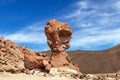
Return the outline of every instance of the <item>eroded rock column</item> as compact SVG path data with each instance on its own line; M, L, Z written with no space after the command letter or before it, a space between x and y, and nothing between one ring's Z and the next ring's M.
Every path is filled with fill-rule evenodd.
M70 47L70 44L69 44L71 37L73 31L71 29L67 23L58 22L57 20L50 20L46 25L45 29L45 33L47 37L47 41L50 48L51 48L52 56L51 54L51 59L50 61L51 67L61 67L66 66L72 69L74 69L78 71L79 71L79 68L69 60L68 55L68 54L64 51Z

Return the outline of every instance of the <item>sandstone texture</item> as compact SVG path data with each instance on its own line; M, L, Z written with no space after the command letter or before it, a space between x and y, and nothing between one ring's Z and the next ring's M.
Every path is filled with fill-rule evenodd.
M49 72L52 69L50 68L59 67L67 67L71 69L76 70L79 74L79 69L76 64L73 64L70 60L67 53L64 51L70 47L70 44L69 44L71 37L73 31L72 31L67 23L58 22L57 20L50 20L46 25L45 29L45 33L47 37L47 41L52 53L50 57L49 57L46 55L42 53L37 53L34 51L30 50L27 48L23 46L24 47L21 47L22 52L24 55L24 62L25 68L30 69L38 69Z
M24 71L28 70L27 72L28 74L30 69L31 70L37 69L41 71L50 72L53 68L57 68L64 67L67 69L70 69L72 72L72 68L75 73L75 71L78 72L74 74L80 74L79 71L79 69L76 64L73 64L70 60L67 53L64 51L70 47L70 44L69 44L71 37L73 31L71 29L67 23L58 22L57 20L50 20L46 25L45 29L45 33L47 37L47 41L52 53L51 56L47 56L46 54L36 52L32 50L31 50L24 46L20 47L16 44L13 42L9 40L4 40L1 36L0 39L0 70L2 71L7 70L12 71L20 70L24 69ZM64 70L63 71L64 73Z
M18 78L19 76L24 77L26 77L31 75L31 79L33 77L37 77L32 79L40 79L42 80L42 78L47 80L51 80L53 77L53 80L61 79L62 80L74 80L74 76L75 77L82 74L79 71L79 69L76 64L73 64L70 60L67 53L64 51L70 47L70 44L69 44L71 37L73 31L71 29L67 23L58 22L57 20L50 20L46 25L45 29L45 33L47 37L47 40L48 44L51 49L51 56L47 56L46 54L36 52L27 48L26 46L22 46L20 47L15 43L10 40L4 40L1 36L0 39L0 75L3 75L3 76L0 76L0 79L5 80L9 78L9 80L14 80L15 78L11 76L15 76L13 75L8 75L12 77L5 76L4 78L4 73L9 74L5 72L16 73L21 73L17 75L14 75ZM25 79L19 78L20 79L25 80L26 78ZM41 75L42 73L42 75L40 78L39 76ZM45 78L48 77L50 78ZM36 76L37 74L38 76Z
M71 37L73 31L72 31L70 27L67 23L57 22L59 21L52 19L54 20L50 20L46 25L45 29L45 33L47 37L47 41L49 46L51 49L52 54L50 58L50 63L51 67L61 67L59 66L64 67L62 66L67 67L68 67L75 70L79 71L79 67L78 69L77 65L73 64L70 60L67 53L64 51L70 47L70 44L69 44Z
M79 69L76 64L72 63L68 55L68 54L64 51L70 47L70 44L69 44L71 37L73 31L71 30L70 26L66 23L59 22L56 20L50 20L46 25L45 29L45 33L47 37L47 41L49 46L51 49L51 56L48 56L45 54L33 51L24 46L20 47L15 43L10 40L6 40L1 37L0 38L0 80L39 80L37 79L44 80L120 80L120 71L116 70L119 72L110 74L111 73L101 74L84 74L80 73ZM89 62L90 58L88 61L85 57L74 58L76 54L73 55L71 55L71 59L76 59L80 62L79 58L83 59L82 60L82 63L87 64L91 63ZM112 53L114 53L117 51L112 50L108 50ZM116 59L119 58L117 54L117 58L115 56L115 60ZM96 60L91 60L92 62L92 63ZM118 65L119 61L119 59L117 63ZM91 70L91 68L94 68L89 66ZM13 73L18 73L16 74L11 74ZM85 66L86 70L88 69ZM100 59L102 58L98 58L96 59ZM110 65L114 65L113 63ZM119 68L119 64L117 67ZM112 61L114 59L111 59L111 60ZM112 58L113 58L113 57L111 54ZM119 53L118 51L117 53ZM78 57L78 55L76 56ZM101 68L101 65L100 66Z
M18 71L22 69L24 69L24 55L20 49L20 47L16 46L18 45L13 42L9 40L4 40L1 36L0 38L0 70L3 71L13 71L14 73L14 70L18 70Z
M31 69L29 70L33 69L37 69L46 70L47 72L47 69L46 69L49 63L50 58L46 55L41 53L38 53L34 51L30 50L24 46L21 47L22 52L24 55L24 65L26 69Z
M74 31L72 31L67 23L57 22L59 21L52 19L54 20L50 20L46 25L45 29L45 33L47 37L47 41L50 48L51 48L52 54L53 55L57 55L57 53L60 54L58 53L63 52L70 47L69 43L71 38L72 32Z

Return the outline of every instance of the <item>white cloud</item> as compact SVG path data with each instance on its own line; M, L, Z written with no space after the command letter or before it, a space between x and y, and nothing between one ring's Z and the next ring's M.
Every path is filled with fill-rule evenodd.
M91 0L82 0L81 2L81 0L77 2L76 9L73 10L73 12L72 10L70 14L64 15L64 18L70 20L71 20L71 22L75 23L77 26L84 27L83 22L88 22L85 24L94 24L92 25L91 26L91 27L95 25L95 26L102 25L109 26L109 24L116 24L116 22L120 23L119 16L120 18L120 10L118 10L120 2L120 1L112 0L107 0L103 2L105 3L98 3L96 2L98 1L94 2Z
M80 10L75 11L74 13L67 15L64 16L65 19L68 19L79 16L81 14Z
M79 0L73 7L74 10L70 13L63 16L65 16L64 18L69 21L72 25L74 29L73 37L71 41L71 45L73 48L82 47L87 49L87 48L95 46L96 47L98 47L102 45L113 45L120 44L120 19L119 21L120 15L120 0L105 0L104 2L100 1L86 0Z
M94 24L90 23L86 23L88 22L84 23L85 22L81 23L81 26L84 27L90 27Z
M93 2L92 0L81 0L74 4L76 6L73 10L73 12L71 8L69 14L64 15L64 19L72 24L73 28L75 28L74 32L72 37L73 37L71 41L71 49L74 48L79 47L88 48L94 46L104 45L107 44L111 44L115 45L120 43L120 19L119 21L120 15L120 0L105 0L104 3L97 3L97 1ZM15 33L11 34L5 34L4 37L6 39L10 39L18 43L26 43L43 44L47 44L46 36L44 34L44 24L40 22L36 23L27 27L28 28L22 29L20 30ZM45 48L46 50L46 47Z
M84 9L88 8L88 1L79 1L81 2L77 2L76 5L82 9Z
M25 27L22 29L12 34L6 34L2 36L6 39L9 39L15 42L20 43L28 43L41 44L45 44L47 42L46 37L44 33L44 26L41 26L41 23L36 23L30 26L26 27Z
M43 24L42 22L36 22L38 23L34 23L34 24L29 26L28 29L35 31L39 31L43 30L44 25Z
M115 6L119 11L120 9L120 0L117 0L115 4Z
M46 43L46 39L44 34L43 33L35 32L17 32L17 33L5 35L4 38L6 39L10 39L18 43L31 43L38 44L42 44Z
M90 29L80 32L79 31L74 34L73 33L73 37L71 43L72 47L81 47L88 48L89 47L102 45L111 44L116 45L120 43L120 28L116 29L108 30L106 30L95 29L89 30ZM91 34L95 31L97 32L95 34Z

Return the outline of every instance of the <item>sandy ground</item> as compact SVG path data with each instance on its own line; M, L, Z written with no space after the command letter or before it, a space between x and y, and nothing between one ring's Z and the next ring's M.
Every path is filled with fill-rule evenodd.
M4 73L0 73L0 80L81 80L79 79L74 79L71 77L59 76L55 75L57 76L46 76L48 75L45 76L44 74L34 75L30 75L22 73L20 74L16 74Z
M120 80L120 76L117 76L116 78L116 74L92 74L93 75L89 74L86 76L89 76L83 79L80 79L76 78L78 79L65 75L55 75L55 76L44 73L35 74L31 75L33 74L29 74L29 75L24 73L14 74L4 72L0 73L0 80ZM94 79L94 78L98 77L97 78L99 77L101 79ZM108 75L108 78L103 78L107 75Z

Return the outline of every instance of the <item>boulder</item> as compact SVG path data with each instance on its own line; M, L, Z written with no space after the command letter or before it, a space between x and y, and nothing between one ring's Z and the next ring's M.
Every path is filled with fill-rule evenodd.
M36 53L35 51L29 49L24 46L21 47L22 52L24 55L24 65L26 69L31 69L29 70L34 69L38 69L45 70L46 66L49 64L49 60L50 60L48 56L44 54L40 53Z

